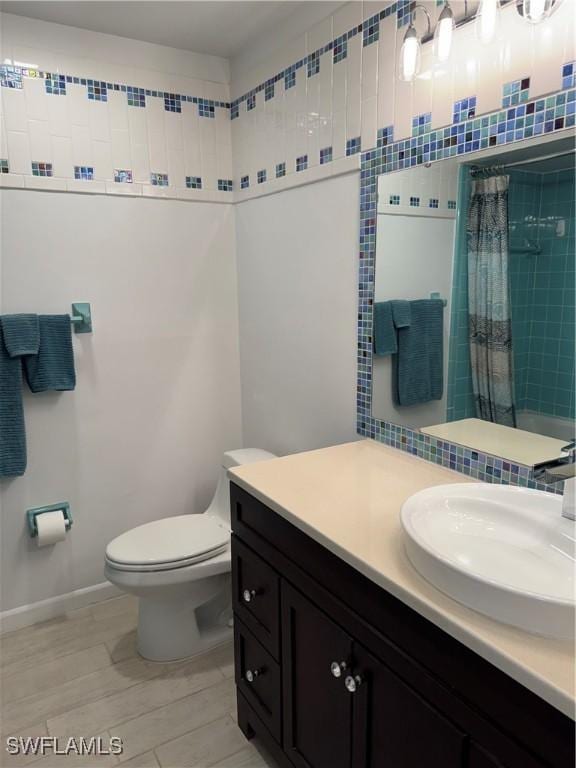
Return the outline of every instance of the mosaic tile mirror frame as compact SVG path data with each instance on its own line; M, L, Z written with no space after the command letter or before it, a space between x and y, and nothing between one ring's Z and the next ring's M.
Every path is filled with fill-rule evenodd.
M420 431L379 419L373 415L373 307L375 290L378 180L382 175L463 156L462 162L473 162L474 158L497 152L504 148L508 150L523 148L552 137L574 137L576 94L573 80L562 79L562 90L534 99L523 98L511 103L509 92L503 93L502 110L476 116L474 103L471 110L463 110L461 104L454 104L453 124L433 131L419 115L413 119L411 137L394 141L390 131L379 134L377 147L361 152L358 311L357 394L357 430L359 434L483 481L512 484L562 493L562 485L547 486L534 480L530 467L425 434Z

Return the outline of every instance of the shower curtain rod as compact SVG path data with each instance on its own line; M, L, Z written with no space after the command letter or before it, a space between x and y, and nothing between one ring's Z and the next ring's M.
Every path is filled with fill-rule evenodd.
M471 173L482 172L489 172L495 170L502 171L507 168L520 165L524 165L564 156L576 153L576 149L554 153L538 157L534 157L514 162L499 164L495 164L491 166L471 166L470 170Z

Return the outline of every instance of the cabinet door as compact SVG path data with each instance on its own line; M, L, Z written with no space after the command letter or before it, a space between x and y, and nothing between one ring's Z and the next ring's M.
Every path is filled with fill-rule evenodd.
M503 764L495 758L495 757L473 742L471 742L470 746L468 763L467 764L467 768L504 768Z
M352 697L354 704L353 746L353 768L421 768L428 766L447 768L462 768L465 764L466 735L429 704L381 662L375 658L359 645L355 643L353 655L353 674L358 681Z
M346 671L335 677L331 667L334 662L349 664L351 655L352 643L348 635L318 608L285 582L282 582L282 651L284 734L284 750L297 768L351 768L351 736L352 698L344 686Z

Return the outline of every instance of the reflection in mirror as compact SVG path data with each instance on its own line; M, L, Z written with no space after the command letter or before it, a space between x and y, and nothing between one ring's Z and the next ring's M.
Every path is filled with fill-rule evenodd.
M534 464L559 455L563 446L574 438L575 399L574 372L575 343L574 142L572 137L493 155L479 154L473 163L463 163L457 157L426 167L420 166L379 177L373 344L373 417L405 426L525 464Z

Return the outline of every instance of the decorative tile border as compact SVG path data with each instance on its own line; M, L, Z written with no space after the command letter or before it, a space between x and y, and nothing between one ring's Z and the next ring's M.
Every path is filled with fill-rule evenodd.
M128 169L114 169L114 183L133 183L133 177L132 170Z
M372 417L372 338L378 192L378 177L383 174L463 154L469 154L503 144L514 144L541 134L558 132L575 125L576 103L576 89L572 88L512 107L394 143L382 144L361 154L360 222L358 304L357 405L357 430L360 435L378 440L391 446L483 481L512 484L562 493L562 486L547 486L532 479L529 468L409 429ZM400 195L389 195L389 205L400 205ZM456 201L448 200L448 208L456 209ZM437 201L430 199L429 205L434 208Z
M77 180L94 180L94 168L90 166L74 166L74 178Z
M522 79L514 81L504 84L503 89L502 107L507 107L519 104L523 102L527 102L529 98L530 80L530 76Z

